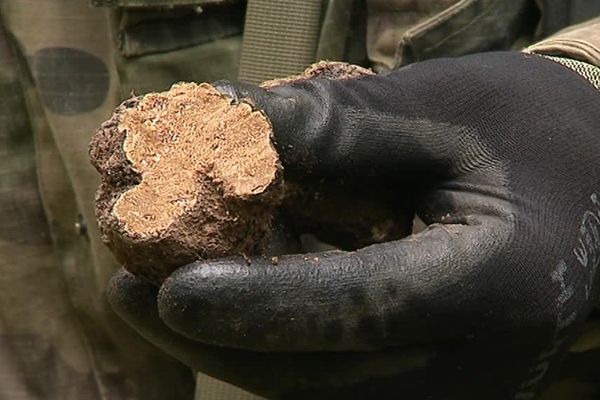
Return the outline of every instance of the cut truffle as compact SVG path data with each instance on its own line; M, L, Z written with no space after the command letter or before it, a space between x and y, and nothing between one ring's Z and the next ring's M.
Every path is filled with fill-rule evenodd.
M252 254L260 252L268 239L274 209L280 201L282 192L281 166L272 142L272 128L268 118L245 102L235 104L208 84L175 84L168 92L153 93L126 101L118 108L112 118L101 126L90 144L90 158L103 177L96 199L97 217L103 238L121 263L131 272L142 275L155 282L160 282L175 268L200 258L211 258L234 254Z
M368 198L359 197L354 187L325 182L315 185L283 180L281 164L273 144L273 129L266 116L243 99L237 104L208 84L181 83L162 93L152 93L125 101L95 134L90 145L90 156L93 164L102 176L96 199L96 213L102 237L120 262L133 273L158 284L178 267L196 260L233 255L263 254L277 248L276 253L292 251L287 240L282 244L278 234L271 235L274 216L279 208L291 226L285 229L296 234L308 231L335 245L348 249L399 238L410 233L412 213L387 194L371 192ZM265 82L261 85L265 90L314 78L341 80L358 78L374 73L361 67L339 62L318 62L298 76Z

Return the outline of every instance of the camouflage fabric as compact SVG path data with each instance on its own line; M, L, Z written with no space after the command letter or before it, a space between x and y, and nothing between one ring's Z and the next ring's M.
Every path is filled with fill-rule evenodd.
M386 71L414 62L436 57L455 56L478 52L515 48L520 48L532 38L537 22L537 10L531 0L502 1L488 0L445 0L441 1L369 0L368 29L368 53L376 71Z
M195 383L189 370L143 341L111 312L103 296L107 281L117 266L99 238L93 211L93 196L99 179L87 160L87 146L91 134L122 99L134 93L166 89L172 82L184 80L203 81L237 77L245 8L243 0L92 0L93 8L85 0L3 0L0 4L0 278L0 399L192 399ZM314 58L343 59L384 71L427 58L525 46L533 41L540 32L554 29L545 16L558 13L553 2L470 0L331 0L324 2L322 24ZM599 398L600 394L592 366L600 365L600 313L592 314L584 332L572 347L560 375L544 396L543 400ZM201 375L196 395L200 400L257 398ZM587 14L577 7L576 17ZM578 21L566 19L561 26Z
M231 27L221 10L175 10L158 13L144 10L91 8L84 0L39 1L35 0L10 0L1 2L0 66L0 256L0 399L190 399L194 397L195 381L193 372L148 344L114 315L104 297L105 284L118 265L99 239L92 204L99 177L88 161L87 148L92 133L130 91L140 92L163 89L178 80L213 80L223 76L233 78L237 75L236 59L241 39L243 7L239 5L237 26ZM144 41L144 29L165 25L183 19L197 26L205 22L212 29L189 32L186 43L176 43L177 36L151 46ZM113 38L137 43L135 55L113 42Z

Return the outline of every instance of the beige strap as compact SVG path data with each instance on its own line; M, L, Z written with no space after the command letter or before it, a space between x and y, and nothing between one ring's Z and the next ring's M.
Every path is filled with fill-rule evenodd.
M248 0L239 75L240 80L256 84L274 78L299 74L309 65L315 61L316 52L320 29L322 8L322 0Z
M245 391L242 389L234 386L222 381L220 381L202 373L197 373L197 382L195 400L266 400L261 397Z

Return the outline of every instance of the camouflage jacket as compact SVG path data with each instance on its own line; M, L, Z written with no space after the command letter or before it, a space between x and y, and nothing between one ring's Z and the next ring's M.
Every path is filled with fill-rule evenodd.
M0 8L0 399L191 399L195 392L198 399L246 399L252 396L202 376L196 389L192 372L148 344L127 327L111 311L103 295L106 284L117 265L99 239L92 202L99 178L88 162L87 147L91 134L123 98L130 94L165 89L175 80L210 81L223 78L232 79L245 74L242 49L246 4L240 0L93 0L93 7L81 0L2 0ZM280 0L281 7L310 7L319 17L301 57L289 45L285 47L302 66L318 59L342 59L383 71L428 58L493 50L523 48L565 27L600 14L600 1L470 0ZM544 399L591 399L600 397L600 389L592 365L600 365L600 315L594 314L581 338L575 343L556 384L550 387ZM581 59L600 67L600 25L590 25L562 33L533 47L529 50ZM289 74L290 64L254 75L257 80ZM259 7L268 0L254 0L248 6ZM272 61L282 56L272 52Z

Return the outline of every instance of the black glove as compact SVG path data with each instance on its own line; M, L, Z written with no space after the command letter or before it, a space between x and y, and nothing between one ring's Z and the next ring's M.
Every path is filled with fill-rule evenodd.
M600 95L589 82L568 68L536 55L504 52L422 62L385 75L339 80L316 78L267 91L246 85L230 85L229 91L250 99L271 118L286 175L301 181L350 179L357 190L378 184L394 189L399 196L415 193L418 214L429 226L426 231L398 241L374 245L355 251L283 256L275 266L270 260L233 258L191 264L175 271L159 290L122 271L115 276L108 295L116 311L147 339L200 371L272 398L322 399L530 399L554 373L564 351L591 310L598 291L597 267L600 259Z

